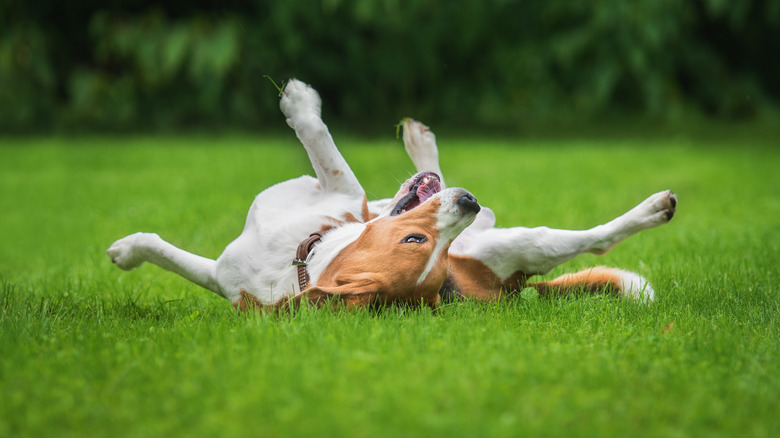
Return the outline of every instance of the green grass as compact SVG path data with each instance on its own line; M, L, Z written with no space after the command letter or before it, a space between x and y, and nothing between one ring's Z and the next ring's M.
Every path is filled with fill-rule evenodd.
M671 224L631 238L604 257L582 256L555 270L550 276L602 263L637 271L649 278L657 292L657 302L648 307L601 297L543 300L526 295L501 304L457 303L438 312L391 309L379 314L306 311L289 318L235 314L228 302L151 265L126 274L113 267L103 252L115 239L136 231L155 231L176 245L213 258L240 232L253 195L273 183L310 171L304 152L290 137L89 137L1 140L0 150L0 436L640 436L777 436L780 432L780 336L778 284L780 213L780 151L758 137L727 136L705 142L698 137L590 140L513 140L439 138L447 183L466 187L496 212L500 224L583 229L607 221L660 189L671 188L680 196L679 211ZM390 134L387 141L344 140L340 147L372 197L390 196L413 169Z

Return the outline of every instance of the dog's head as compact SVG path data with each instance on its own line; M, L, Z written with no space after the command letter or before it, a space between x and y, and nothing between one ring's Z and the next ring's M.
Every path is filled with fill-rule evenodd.
M351 305L361 306L394 303L437 305L439 298L438 292L449 271L447 254L450 244L474 219L480 207L473 195L460 187L441 190L438 176L429 172L417 174L402 185L385 213L365 224L354 224L327 234L312 255L315 262L322 255L328 264L311 270L316 272L311 278L316 285L293 299L292 303L301 301L320 302L333 298Z

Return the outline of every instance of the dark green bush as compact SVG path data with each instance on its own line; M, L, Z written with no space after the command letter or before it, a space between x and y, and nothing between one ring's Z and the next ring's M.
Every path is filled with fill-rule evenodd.
M361 122L376 120L388 125L406 114L434 122L442 120L477 125L510 125L525 121L550 121L628 114L666 118L693 112L728 118L753 117L780 99L780 69L775 59L780 47L780 2L760 0L702 0L687 2L672 0L594 0L589 2L486 0L350 0L222 2L159 2L119 0L70 2L6 0L0 7L0 127L27 131L44 127L153 128L180 128L192 125L252 127L279 121L275 90L262 76L266 74L280 80L293 75L314 84L323 95L330 120Z

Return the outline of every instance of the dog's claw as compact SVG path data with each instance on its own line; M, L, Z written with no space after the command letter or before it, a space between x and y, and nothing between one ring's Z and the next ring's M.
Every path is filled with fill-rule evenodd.
M668 194L668 201L670 205L670 208L667 208L665 212L665 216L667 221L670 221L673 217L676 212L677 201L677 197L676 196L673 192L669 191Z

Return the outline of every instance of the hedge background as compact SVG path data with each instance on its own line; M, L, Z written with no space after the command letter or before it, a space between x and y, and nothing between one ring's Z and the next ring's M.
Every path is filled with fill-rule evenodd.
M167 130L201 126L260 127L280 124L275 88L262 75L280 80L293 76L314 84L323 96L329 121L393 123L406 114L431 122L467 123L471 126L507 126L523 122L605 118L620 115L673 119L691 114L724 119L753 119L772 112L780 99L780 0L592 0L585 2L550 0L418 0L206 1L90 0L0 0L0 131L19 132L81 128L104 130Z

